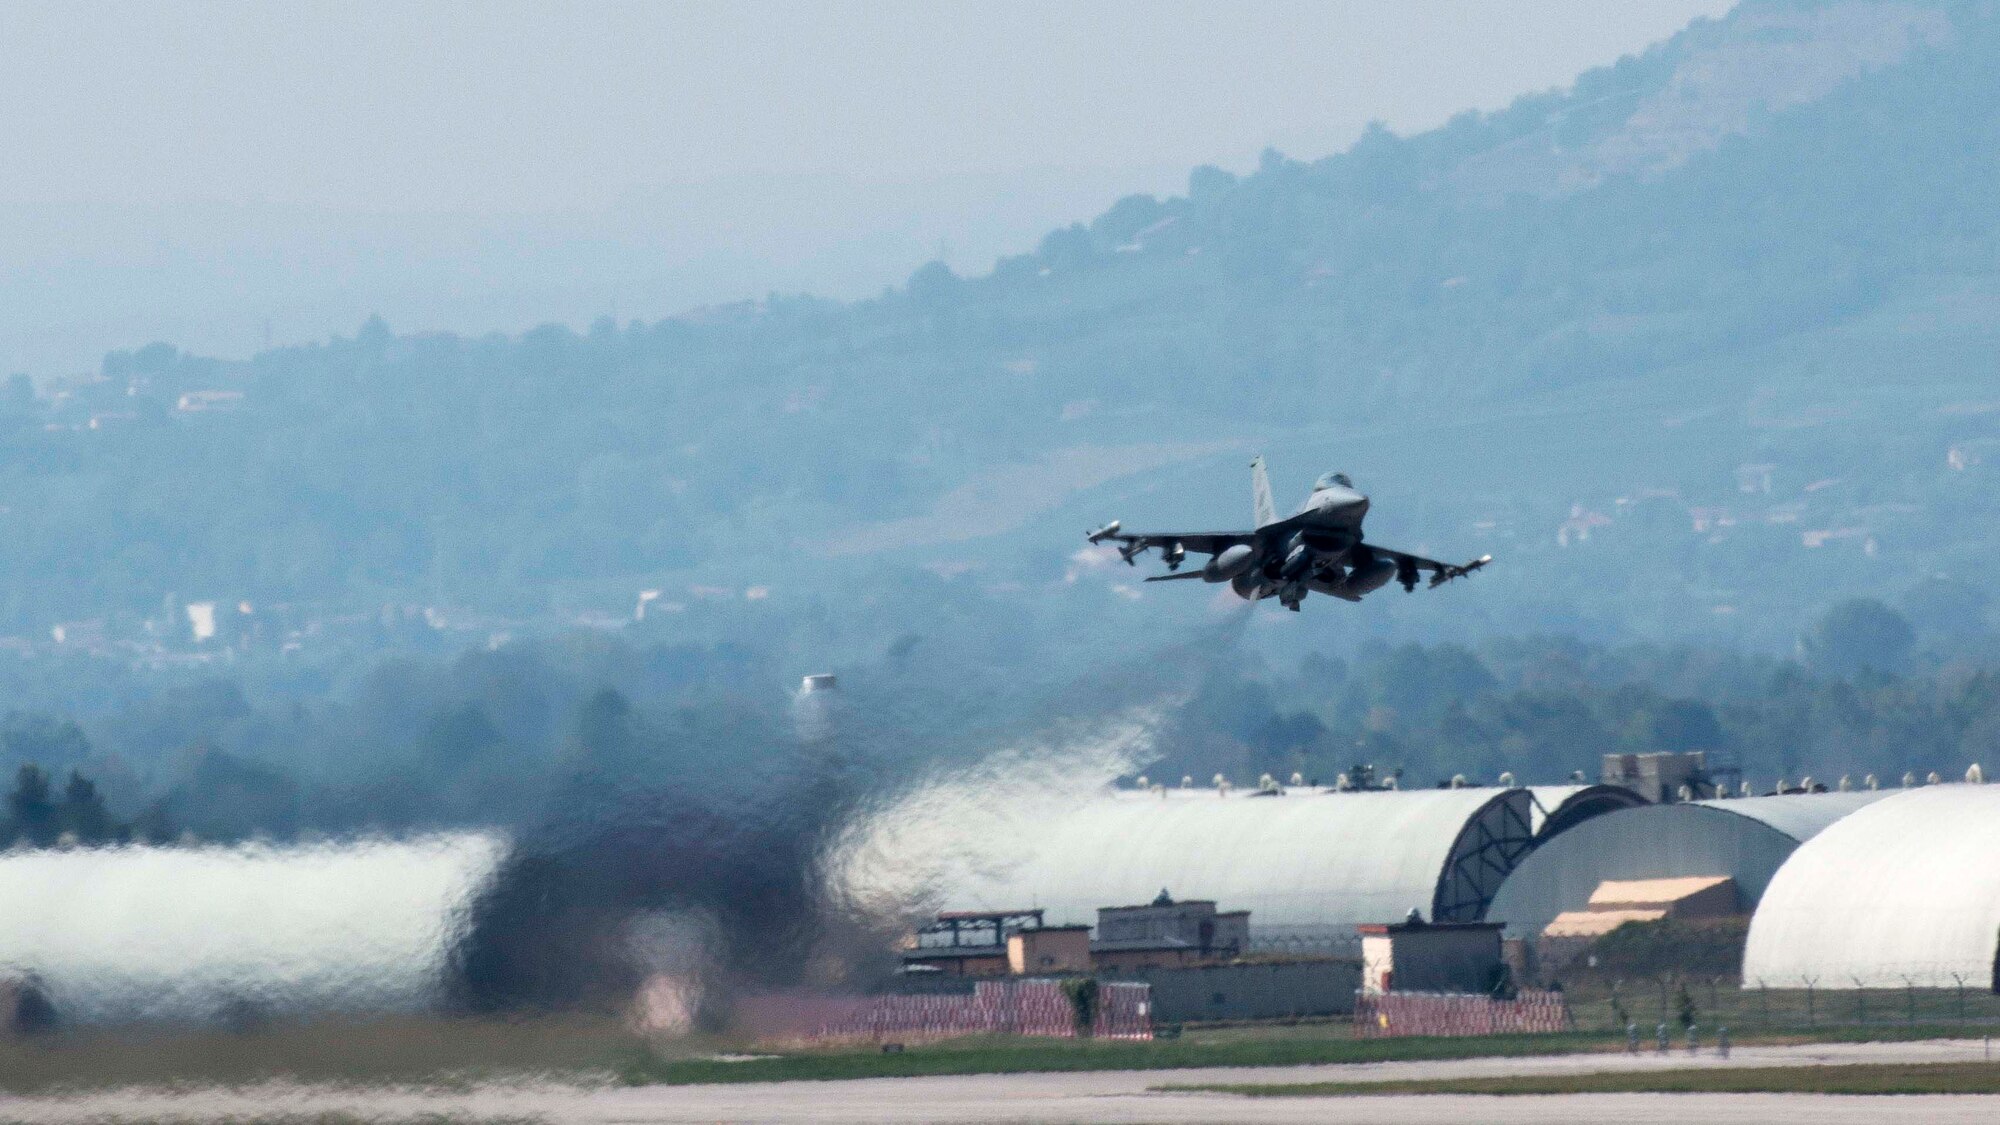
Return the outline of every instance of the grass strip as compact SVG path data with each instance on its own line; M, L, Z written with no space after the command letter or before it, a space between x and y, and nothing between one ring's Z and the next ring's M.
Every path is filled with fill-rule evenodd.
M1145 1043L1048 1040L960 1040L885 1054L878 1050L804 1051L738 1062L692 1059L651 1058L633 1061L620 1070L620 1078L631 1084L697 1084L1068 1071L1287 1066L1316 1064L1463 1059L1494 1055L1542 1056L1608 1051L1618 1044L1602 1033L1564 1033L1534 1035L1376 1040L1240 1037L1217 1042L1170 1040Z
M1601 1031L1477 1037L1356 1040L1346 1023L1189 1028L1182 1037L1143 1043L985 1037L916 1045L892 1055L864 1046L793 1049L738 1062L714 1057L720 1051L764 1051L757 1045L720 1040L642 1041L611 1020L557 1019L518 1022L414 1018L278 1024L243 1032L190 1029L79 1032L24 1040L0 1040L0 1092L22 1094L134 1085L187 1084L242 1085L283 1078L307 1083L412 1084L450 1091L493 1080L521 1080L693 1084L1102 1070L1286 1066L1508 1056L1529 1057L1623 1050L1624 1036ZM1777 1030L1736 1036L1741 1045L1978 1037L1994 1029L1980 1026L1920 1025Z
M1720 1067L1677 1070L1362 1082L1329 1082L1286 1084L1231 1084L1159 1086L1158 1090L1230 1093L1254 1097L1298 1097L1468 1094L1502 1096L1583 1094L1592 1093L1797 1093L1847 1095L2000 1094L2000 1064L1980 1062L1802 1065L1747 1068Z
M1529 1057L1624 1051L1625 1036L1598 1032L1363 1040L1300 1028L1237 1028L1191 1033L1182 1038L1147 1043L970 1038L912 1047L895 1054L860 1048L792 1051L740 1062L642 1055L624 1060L614 1070L628 1084L698 1084L1071 1071L1286 1066L1463 1059L1500 1056ZM1738 1045L1786 1045L1816 1042L1873 1042L1978 1037L1993 1029L1949 1025L1799 1029L1738 1036Z
M412 1084L445 1091L466 1089L485 1081L546 1079L608 1081L628 1059L651 1056L646 1044L613 1019L580 1018L511 1021L398 1017L272 1024L247 1031L169 1027L76 1029L45 1036L0 1039L0 1094L28 1095L118 1086L249 1085L275 1080L343 1084Z

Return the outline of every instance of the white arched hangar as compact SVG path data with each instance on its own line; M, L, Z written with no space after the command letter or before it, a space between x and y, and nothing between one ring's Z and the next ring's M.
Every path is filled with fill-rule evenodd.
M1830 826L1796 851L1774 877L1751 921L1742 974L1747 987L1848 989L1869 988L1996 986L1996 960L2000 958L2000 787L1952 783L1898 792Z

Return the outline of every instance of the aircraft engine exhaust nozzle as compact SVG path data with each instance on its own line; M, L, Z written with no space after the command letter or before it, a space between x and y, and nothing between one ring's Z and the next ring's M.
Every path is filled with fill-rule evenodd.
M1213 556L1203 569L1203 579L1213 584L1233 580L1246 571L1255 559L1255 550L1247 544L1239 544L1227 548Z
M1087 533L1087 540L1094 545L1111 536L1116 535L1120 530L1123 524L1118 520L1113 520L1100 527Z

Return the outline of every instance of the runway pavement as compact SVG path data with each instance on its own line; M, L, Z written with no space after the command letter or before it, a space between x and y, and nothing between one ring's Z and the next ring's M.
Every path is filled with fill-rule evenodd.
M1832 1097L1812 1095L1577 1095L1546 1097L1247 1098L1225 1094L1157 1092L1158 1086L1191 1083L1348 1081L1666 1069L1702 1066L1840 1065L1845 1063L1974 1061L1985 1057L1985 1043L1971 1040L1740 1048L1726 1062L1711 1055L1595 1055L1259 1068L1018 1074L696 1086L598 1087L542 1083L487 1084L468 1089L401 1089L273 1084L237 1089L164 1090L121 1089L66 1096L0 1099L0 1120L57 1123L305 1116L340 1113L390 1122L437 1114L463 1120L532 1118L580 1123L673 1122L1318 1122L1419 1123L1592 1121L1649 1122L1798 1122L1822 1125L1889 1121L1980 1122L2000 1121L2000 1097Z

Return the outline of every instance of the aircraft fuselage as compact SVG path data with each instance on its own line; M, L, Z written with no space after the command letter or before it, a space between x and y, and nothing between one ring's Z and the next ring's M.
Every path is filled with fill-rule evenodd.
M1089 543L1115 542L1120 557L1129 565L1143 552L1158 547L1170 573L1146 578L1148 582L1195 580L1229 584L1237 595L1252 601L1275 596L1295 611L1309 592L1355 601L1393 580L1414 591L1422 572L1429 571L1432 587L1476 571L1491 561L1486 555L1458 566L1402 551L1365 544L1362 526L1371 504L1344 473L1327 473L1317 481L1307 499L1289 517L1277 518L1262 457L1252 460L1254 529L1246 532L1127 532L1117 519L1086 533ZM1182 562L1190 552L1208 554L1209 562L1195 570L1181 572Z
M1356 560L1356 550L1363 541L1362 525L1371 503L1367 497L1349 486L1335 483L1318 485L1293 515L1257 528L1258 549L1256 562L1231 582L1236 593L1252 601L1275 596L1294 603L1308 590L1353 600L1386 582L1395 572L1394 565L1364 589L1355 589L1345 565ZM1365 576L1372 581L1377 577L1372 571Z

